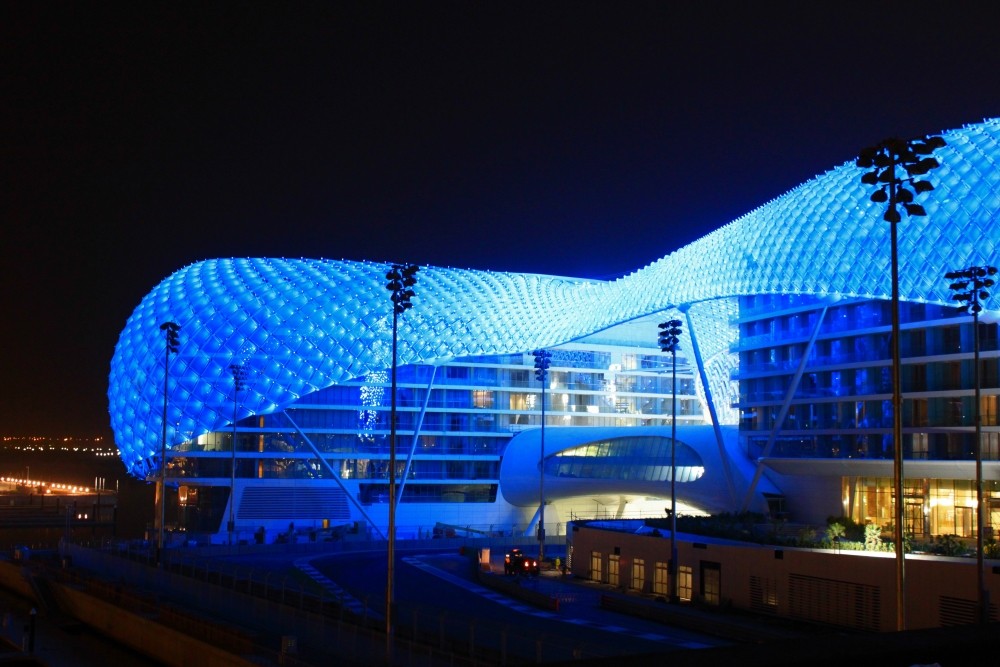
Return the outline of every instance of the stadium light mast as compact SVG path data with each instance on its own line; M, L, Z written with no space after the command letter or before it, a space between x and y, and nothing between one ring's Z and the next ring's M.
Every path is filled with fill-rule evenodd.
M902 407L900 361L900 335L897 225L901 220L899 206L903 207L908 216L926 216L925 208L914 202L915 196L935 189L929 181L916 179L941 165L929 154L947 144L941 136L929 136L921 139L903 140L892 137L860 151L855 165L867 170L860 179L862 184L875 186L877 190L869 197L872 202L888 205L882 219L890 223L891 238L892 338L891 344L892 366L892 393L894 462L893 466L895 503L894 512L894 535L896 566L896 609L897 631L906 629L905 604L903 466Z
M544 486L544 468L545 448L544 444L545 430L545 402L547 380L552 354L549 350L538 349L533 352L534 358L535 377L541 382L541 422L540 445L539 478L539 517L537 535L539 546L539 568L544 561L545 536L544 509L545 505Z
M989 592L985 585L984 562L985 507L984 500L984 487L982 465L980 351L979 314L983 309L982 302L990 297L989 288L994 287L998 270L995 266L983 265L946 273L944 279L952 281L948 288L953 292L952 300L959 302L959 308L973 315L974 335L974 411L975 433L975 463L977 506L977 588L979 607L979 623L984 624L989 622Z
M165 493L166 489L165 484L166 453L168 410L168 391L170 356L177 353L179 349L179 334L180 326L170 320L160 325L160 330L164 332L165 343L164 356L164 375L162 429L160 467L157 487L156 502L157 500L159 525L157 545L157 563L162 565L162 557L165 546Z
M396 534L396 442L397 420L397 360L398 322L399 316L412 307L411 299L415 296L413 288L416 282L417 265L394 263L386 274L386 288L390 293L393 306L392 333L390 441L389 485L388 553L386 597L386 612L387 653L391 662L394 627L395 538Z
M235 498L236 458L237 436L237 418L238 394L245 388L246 370L242 364L233 363L228 367L233 379L233 412L232 435L231 479L230 490L230 507L228 523L228 544L232 546L235 527L234 512Z
M677 442L676 437L677 392L676 385L677 353L682 324L680 320L674 319L659 324L660 331L658 341L661 351L672 353L672 398L671 421L671 470L670 477L671 499L671 554L668 566L669 588L669 601L674 604L679 602L677 577L678 567L678 555L676 541L676 446Z

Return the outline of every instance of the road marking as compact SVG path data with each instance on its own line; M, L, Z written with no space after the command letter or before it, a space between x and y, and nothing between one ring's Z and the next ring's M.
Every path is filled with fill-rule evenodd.
M335 582L324 575L311 564L312 557L296 559L293 565L316 582L336 598L344 608L359 616L366 616L374 618L383 618L382 614L375 610L367 608L365 604L353 596Z
M424 556L407 556L401 560L428 573L520 613L562 622L640 638L651 641L670 644L677 647L695 649L711 647L710 645L698 642L682 641L660 634L634 631L624 627L615 625L607 625L580 618L567 618L566 616L534 608L463 578L451 574L424 562Z

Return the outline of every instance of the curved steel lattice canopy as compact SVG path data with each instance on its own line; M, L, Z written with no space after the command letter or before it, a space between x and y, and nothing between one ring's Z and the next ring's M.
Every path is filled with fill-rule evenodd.
M732 297L763 293L797 293L827 296L890 297L889 228L853 161L825 173L697 241L623 278L609 282L422 266L414 306L400 330L399 363L435 362L464 356L520 352L569 342L642 316L687 307L699 330L699 345L705 358L724 353L731 339ZM154 471L161 441L164 380L164 341L159 326L169 320L181 325L179 353L171 356L167 408L169 446L231 424L233 406L231 364L241 363L247 373L246 388L240 397L238 418L280 411L311 392L390 366L391 302L383 284L388 265L368 262L267 258L206 260L181 269L156 286L135 309L119 338L111 364L108 395L111 424L123 460L131 474L143 477ZM936 190L921 197L928 216L904 219L899 236L901 299L948 303L950 296L942 277L945 271L994 259L1000 237L997 220L1000 209L1000 120L994 119L943 134L948 145L934 153L941 164L932 177Z

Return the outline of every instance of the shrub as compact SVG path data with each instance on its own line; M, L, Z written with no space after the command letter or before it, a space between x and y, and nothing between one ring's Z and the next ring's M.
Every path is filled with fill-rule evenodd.
M846 516L834 517L830 516L827 520L828 525L837 524L843 527L844 533L840 537L853 541L863 541L865 528L864 525L858 523Z
M883 544L881 536L881 528L874 524L866 524L864 531L864 543L866 551L881 551L883 548Z
M954 535L943 535L936 538L932 538L931 552L938 555L949 556L963 556L968 552L968 548Z
M994 540L990 539L985 543L983 549L984 557L992 559L996 559L1000 558L1000 544Z
M845 537L846 531L845 527L839 522L829 523L826 532L826 539L831 543L835 543Z

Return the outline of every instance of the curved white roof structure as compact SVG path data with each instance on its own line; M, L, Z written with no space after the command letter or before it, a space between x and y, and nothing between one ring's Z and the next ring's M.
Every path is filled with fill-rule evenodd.
M671 474L671 427L647 427L632 429L609 427L560 427L545 429L545 496L547 503L582 496L658 496L663 494ZM743 498L754 470L745 457L721 456L712 427L703 425L681 425L677 427L676 482L683 487L678 494L684 501L710 513L729 511L735 497ZM505 499L514 506L537 507L540 492L538 465L542 434L539 428L522 431L512 439L505 452L500 472L501 490ZM726 444L736 445L736 426L727 426L722 428ZM776 489L765 479L755 491L762 493L777 493ZM727 472L726 466L738 468Z
M869 202L870 187L860 184L861 170L851 162L823 174L703 238L628 276L611 282L422 266L416 296L400 330L399 364L437 361L470 355L518 352L565 343L662 310L668 318L686 310L695 326L713 396L728 396L728 347L736 332L728 325L735 309L731 297L761 293L795 293L889 298L891 288L889 274L889 224L882 221L883 206ZM160 324L171 320L181 326L179 353L170 356L166 411L168 446L232 423L230 363L239 358L250 375L268 380L251 382L237 418L280 411L311 392L390 366L391 306L385 287L386 264L332 260L247 258L206 260L181 269L161 282L138 305L121 334L111 364L108 395L111 424L123 460L131 473L144 478L155 469L163 431L165 343ZM936 190L920 197L929 215L900 222L900 287L902 299L946 303L950 297L941 275L957 266L979 264L996 256L1000 235L1000 120L994 119L943 134L948 145L934 153L942 165L930 174Z

